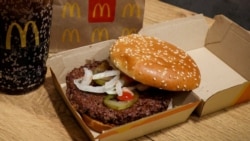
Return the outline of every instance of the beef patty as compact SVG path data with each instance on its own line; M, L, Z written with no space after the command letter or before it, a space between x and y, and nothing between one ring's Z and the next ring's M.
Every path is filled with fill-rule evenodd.
M66 77L66 81L67 87L66 94L69 100L78 113L82 115L85 114L96 120L100 121L106 124L115 125L121 125L129 122L134 121L147 116L167 110L171 98L169 92L154 88L151 88L145 91L139 93L139 99L130 108L123 110L115 110L107 107L103 104L104 98L107 94L100 94L85 92L78 89L75 85L73 81L78 78L84 76L84 72L83 68L86 67L92 69L99 65L102 61L94 61L78 68L73 69L70 73L68 73Z

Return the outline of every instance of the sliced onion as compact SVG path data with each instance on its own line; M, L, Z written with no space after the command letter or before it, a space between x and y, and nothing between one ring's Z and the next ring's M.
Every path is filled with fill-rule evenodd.
M87 68L83 68L84 70L84 76L81 78L74 80L74 84L76 82L81 84L82 85L89 85L91 83L93 75L92 71Z
M119 79L115 86L116 92L118 96L122 96L122 92L123 94L122 89L122 83Z
M107 89L107 90L111 88L114 88L119 79L119 75L117 75L110 80L104 84L105 89Z
M75 82L77 83L74 82L78 89L82 90L83 91L97 93L105 93L105 89L104 86L97 86L83 85L82 84Z
M83 91L97 93L106 93L111 95L116 94L120 96L122 96L123 90L123 80L120 80L120 71L118 70L110 70L106 71L96 74L93 75L93 73L90 69L86 68L84 68L85 75L82 78L74 80L74 84L78 87L77 88ZM110 76L114 76L113 78L106 82L105 83L103 86L90 86L91 81L93 80L102 79L108 77L112 77Z
M94 80L99 79L106 78L107 77L120 75L120 71L118 70L108 70L100 73L94 74L92 79Z
M112 95L116 95L117 93L114 87L113 89L107 90L106 91L107 94Z

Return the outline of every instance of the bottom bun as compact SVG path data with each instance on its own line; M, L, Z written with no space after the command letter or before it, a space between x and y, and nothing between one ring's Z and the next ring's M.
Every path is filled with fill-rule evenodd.
M82 117L83 121L85 121L86 125L93 130L100 133L105 130L111 129L111 128L115 127L114 125L106 124L105 124L92 118L85 114L83 114Z

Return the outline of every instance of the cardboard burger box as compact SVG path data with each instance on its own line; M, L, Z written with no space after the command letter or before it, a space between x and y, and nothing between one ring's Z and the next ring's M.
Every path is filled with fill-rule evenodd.
M54 55L47 61L51 69L53 79L58 90L75 117L81 126L92 140L108 141L119 140L128 140L186 121L195 110L200 116L246 101L250 100L250 62L250 34L245 30L227 18L221 15L215 16L215 22L210 29L202 15L195 15L195 16L173 20L145 27L140 31L140 34L154 36L172 43L181 48L191 55L198 65L201 71L201 83L200 87L190 92L181 93L173 96L173 108L163 112L108 130L101 133L97 133L89 129L76 111L72 107L65 94L66 87L65 80L66 74L76 67L84 65L86 59L90 59L101 60L106 59L109 55L109 49L115 40L110 40L58 53Z

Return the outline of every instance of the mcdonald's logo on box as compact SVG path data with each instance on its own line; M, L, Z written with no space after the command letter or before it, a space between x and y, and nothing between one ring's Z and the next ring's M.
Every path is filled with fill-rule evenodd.
M100 1L89 0L88 21L91 22L113 22L115 17L115 14L116 0L98 0Z

